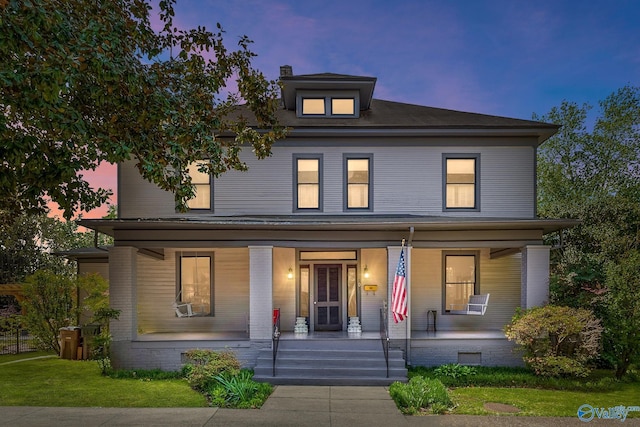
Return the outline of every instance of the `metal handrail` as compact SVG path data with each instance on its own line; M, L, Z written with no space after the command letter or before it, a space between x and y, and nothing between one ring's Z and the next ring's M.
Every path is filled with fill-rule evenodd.
M276 375L276 361L279 343L280 335L281 335L280 328L280 309L273 309L273 316L272 351L272 355L273 359L272 363L272 376L275 377Z
M386 377L389 378L389 342L390 342L387 324L387 320L386 311L383 306L380 310L380 334L383 351L385 357L386 367Z

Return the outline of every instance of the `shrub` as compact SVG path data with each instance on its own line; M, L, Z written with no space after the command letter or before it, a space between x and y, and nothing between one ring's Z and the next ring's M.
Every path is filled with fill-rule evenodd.
M217 383L212 384L208 391L212 405L220 407L245 408L260 408L272 391L272 386L267 383L259 383L252 380L253 372L249 370L244 369L235 374L226 373L216 376Z
M454 406L450 398L447 390L440 380L436 379L425 378L420 376L415 376L406 383L395 382L390 386L389 391L397 406L403 413L411 415L426 411L430 411L433 413L442 413Z
M434 370L434 374L439 377L449 377L455 379L478 374L477 373L477 369L473 367L464 365L456 364L446 364L438 367Z
M196 390L201 391L205 391L211 387L216 381L215 377L223 373L235 374L239 372L241 366L234 353L228 351L218 352L210 350L203 350L195 349L187 351L185 355L190 362L183 367L182 371L190 386Z
M516 342L524 352L523 359L538 375L558 377L571 376L587 376L590 370L586 364L599 354L601 336L603 328L590 310L548 305L543 307L537 307L517 313L513 318L511 323L505 327L505 332L508 339Z

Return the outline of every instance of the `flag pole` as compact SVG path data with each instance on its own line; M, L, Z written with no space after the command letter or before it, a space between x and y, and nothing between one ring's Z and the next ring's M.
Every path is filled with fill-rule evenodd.
M408 329L409 317L410 313L407 309L407 316L405 320L405 357L408 363L410 359L409 351L408 338ZM406 292L406 296L407 306L409 305L410 299L409 287L408 285L410 281L405 279ZM401 245L401 254L404 249L405 245L405 240L403 237ZM405 265L409 258L407 253L405 256ZM405 277L410 275L405 272Z

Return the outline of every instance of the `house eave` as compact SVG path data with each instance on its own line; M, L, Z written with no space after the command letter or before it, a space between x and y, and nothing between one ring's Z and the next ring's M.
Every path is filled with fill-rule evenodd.
M151 231L172 230L239 230L334 231L402 231L412 228L416 231L466 231L517 230L538 230L546 234L575 226L579 221L567 219L528 219L488 218L478 219L426 216L366 216L334 215L330 216L245 216L231 217L201 216L188 216L176 218L116 219L112 220L102 219L86 219L79 221L82 226L113 236L115 230L147 230Z

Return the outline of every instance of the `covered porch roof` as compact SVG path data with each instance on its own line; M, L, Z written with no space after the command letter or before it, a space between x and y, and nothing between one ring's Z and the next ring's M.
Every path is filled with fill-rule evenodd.
M323 215L233 216L193 215L171 218L103 219L82 219L80 225L114 237L117 230L145 230L149 231L176 230L249 230L313 231L317 230L328 231L406 231L412 228L416 231L482 231L515 230L537 230L546 234L575 226L579 220L563 219L516 218L479 218L408 215Z
M224 217L209 215L195 215L176 218L112 219L81 220L81 225L115 237L116 246L135 246L146 255L162 258L165 247L235 247L255 245L268 245L288 247L326 249L381 247L397 245L401 239L407 239L415 248L457 248L461 247L490 248L491 257L498 257L517 252L524 246L542 244L543 235L576 225L576 220L509 218L459 218L432 216L402 215L260 216L244 216Z

